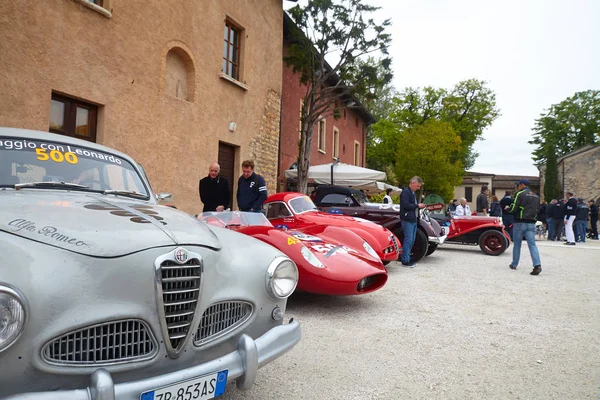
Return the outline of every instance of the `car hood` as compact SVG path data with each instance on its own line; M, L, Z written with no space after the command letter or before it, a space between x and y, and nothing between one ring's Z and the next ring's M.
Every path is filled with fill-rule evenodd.
M19 236L45 244L82 254L98 257L116 257L155 247L179 245L197 245L219 250L221 246L217 237L207 226L186 213L172 208L109 195L53 191L49 190L28 190L26 191L0 191L0 231Z

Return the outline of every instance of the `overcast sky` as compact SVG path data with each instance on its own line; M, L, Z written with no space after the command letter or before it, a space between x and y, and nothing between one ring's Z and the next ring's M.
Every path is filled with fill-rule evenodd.
M473 78L486 81L495 94L501 116L484 133L484 140L476 142L475 149L481 154L471 170L498 174L539 175L530 156L534 147L528 144L535 119L546 109L578 91L600 88L600 0L370 0L369 4L381 7L380 16L392 19L392 45L390 53L393 57L394 85L399 91L408 86L417 87L429 86L450 88L459 81Z

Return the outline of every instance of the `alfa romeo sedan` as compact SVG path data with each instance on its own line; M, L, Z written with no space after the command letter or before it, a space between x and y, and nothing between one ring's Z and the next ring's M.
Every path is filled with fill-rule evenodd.
M288 296L295 290L298 279L297 265L280 251L254 238L223 228L211 227L176 209L158 205L157 200L168 196L154 194L140 165L126 155L100 145L49 133L0 127L0 398L80 400L127 399L147 400L208 399L224 394L227 382L236 381L239 389L248 389L254 384L258 369L290 350L301 339L300 325L295 321L283 322Z

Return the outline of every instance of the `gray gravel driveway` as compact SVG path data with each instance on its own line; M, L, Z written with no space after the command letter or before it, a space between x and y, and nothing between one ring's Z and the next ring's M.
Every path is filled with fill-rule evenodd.
M259 371L257 383L249 392L239 392L233 384L228 387L224 399L506 399L600 399L600 243L596 242L570 247L557 242L538 242L544 270L539 276L530 276L531 260L525 242L519 267L516 271L508 269L513 247L499 257L485 256L477 247L446 244L411 270L393 262L389 267L389 280L385 287L372 294L348 297L334 297L297 294L289 300L286 318L294 317L302 323L303 335L301 342L290 352Z

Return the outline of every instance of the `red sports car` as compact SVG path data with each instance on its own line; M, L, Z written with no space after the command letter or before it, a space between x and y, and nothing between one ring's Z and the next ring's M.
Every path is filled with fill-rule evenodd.
M510 246L511 240L509 235L505 230L500 218L496 217L482 216L456 216L448 217L437 214L430 214L432 218L436 219L445 230L447 235L446 243L477 244L485 254L497 256L501 254Z
M326 213L319 211L311 199L304 194L291 192L283 192L270 195L264 203L265 213L270 222L275 226L284 226L290 229L302 229L316 225L340 227L355 233L365 240L377 253L380 259L385 263L397 260L401 251L398 245L397 240L391 231L373 222L360 218L342 215Z
M372 292L382 287L387 281L387 272L378 256L366 241L351 231L334 226L315 225L305 229L297 229L275 228L263 214L237 211L209 212L198 215L198 219L210 225L231 229L258 239L275 247L284 253L296 263L299 273L298 290L312 293L332 295L354 295Z

